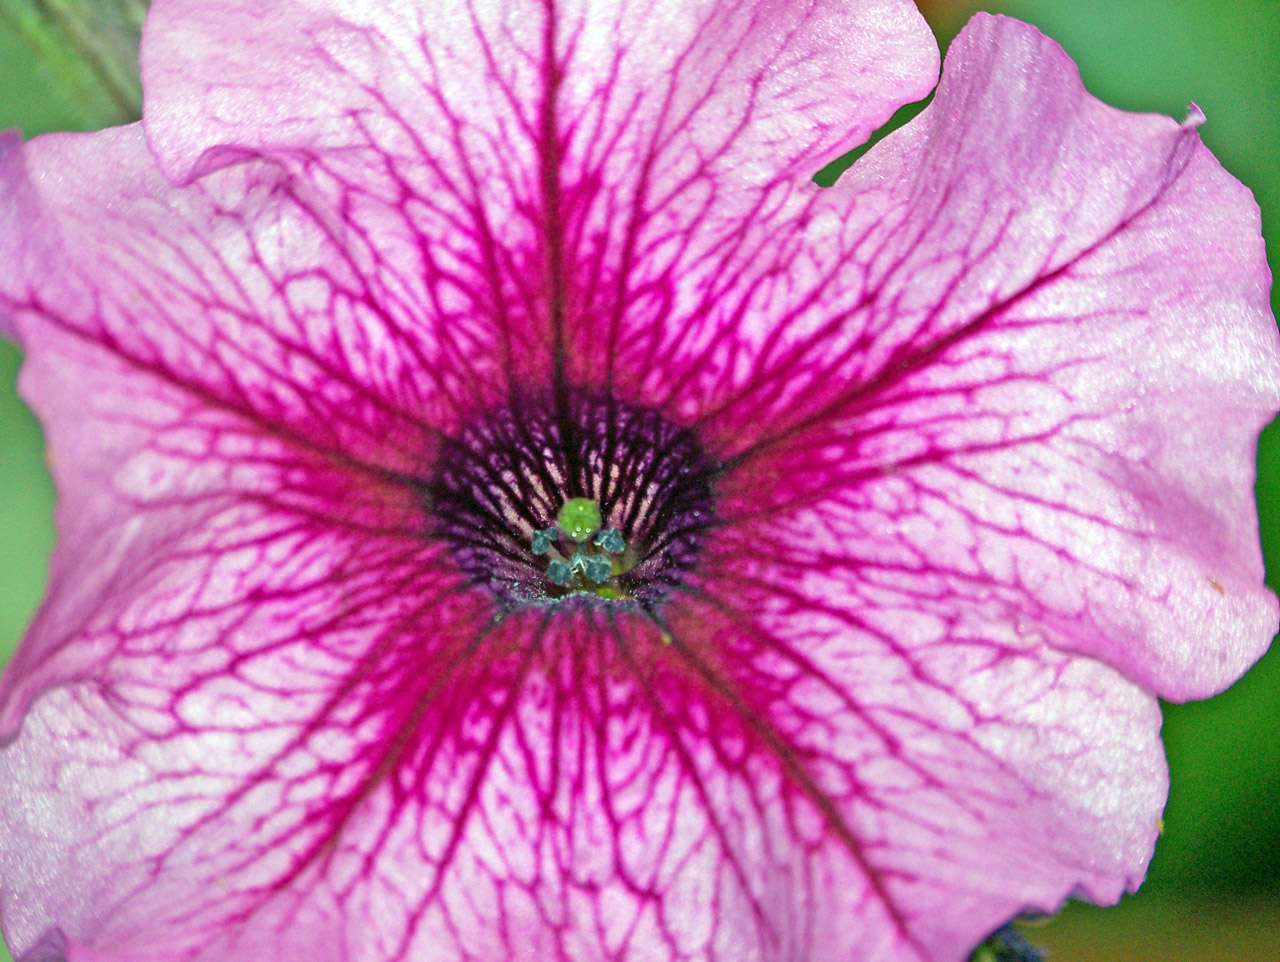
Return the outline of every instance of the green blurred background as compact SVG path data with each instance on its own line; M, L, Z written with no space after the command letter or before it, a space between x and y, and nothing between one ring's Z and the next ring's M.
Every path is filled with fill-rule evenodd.
M1055 919L1027 930L1059 962L1212 962L1216 960L1280 961L1280 654L1280 645L1228 693L1205 703L1165 707L1165 736L1172 773L1172 788L1161 842L1144 889L1113 910L1073 904ZM1280 265L1280 0L919 0L944 45L978 8L1007 13L1040 26L1076 59L1089 90L1111 103L1132 110L1156 111L1182 118L1193 99L1209 116L1202 137L1230 171L1252 188L1262 208L1273 274ZM41 595L52 538L53 495L43 461L40 430L13 389L21 356L11 345L0 341L0 658L8 659ZM99 127L122 95L87 96L64 34L38 56L33 42L0 18L0 129L19 126L28 137L49 130ZM1270 585L1280 588L1280 428L1273 426L1262 438L1257 492ZM0 14L15 12L32 0L0 0ZM136 8L142 0L96 0L103 6ZM11 959L0 947L0 962ZM100 86L113 88L109 75Z

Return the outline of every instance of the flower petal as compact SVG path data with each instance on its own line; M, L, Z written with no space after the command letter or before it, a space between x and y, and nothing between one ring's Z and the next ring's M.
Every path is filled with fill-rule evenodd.
M906 99L926 93L936 76L936 45L913 5L905 0L766 2L639 0L605 4L581 0L464 4L459 10L427 7L408 0L285 0L265 8L248 0L157 0L143 41L147 129L164 169L181 181L245 152L289 155L389 147L412 131L430 168L421 177L491 176L522 194L522 181L541 168L536 151L565 149L542 141L542 122L557 119L558 133L595 157L601 186L618 193L650 163L675 163L674 155L691 150L743 189L775 176L778 168L814 168L864 139Z
M105 680L65 685L41 697L0 762L8 884L29 897L5 903L7 937L20 949L56 922L70 943L103 962L279 958L330 960L562 959L789 958L861 957L869 962L957 962L990 927L1027 905L1053 905L1077 881L1098 899L1114 898L1147 859L1164 788L1155 701L1101 665L1044 650L1030 657L1003 648L976 623L940 633L916 615L910 636L885 605L896 639L833 615L820 594L794 612L776 586L761 592L757 552L738 544L705 585L737 592L730 617L717 597L675 607L666 636L638 616L527 610L486 631L460 595L442 609L375 555L340 578L326 562L342 545L320 530L306 562L222 578L201 573L201 599L167 598L194 573L175 560L152 568L153 589L116 622L120 652ZM343 592L358 621L335 619L328 588ZM390 612L374 587L388 582L405 600ZM186 602L181 637L166 627ZM290 548L301 538L297 523L279 537Z
M28 351L35 351L50 325L104 348L127 366L304 446L374 468L410 471L430 448L440 429L455 426L504 383L505 374L465 324L441 328L452 316L418 310L370 279L340 219L306 201L306 189L269 163L246 164L206 177L199 184L177 189L157 171L138 126L85 135L51 135L14 150L4 160L9 187L22 201L0 211L15 253L0 275L0 301Z
M543 382L558 364L575 383L604 384L631 333L686 310L674 302L684 272L713 270L728 250L745 253L789 196L817 191L809 179L822 162L860 142L902 102L926 94L936 74L936 47L913 6L899 0L775 2L471 4L461 16L388 0L357 6L325 2L261 4L158 2L144 45L148 135L165 170L180 179L251 154L274 157L342 210L383 288L399 290L434 324L489 325L491 350L515 382Z
M99 959L168 960L224 949L219 958L290 957L294 948L324 959L333 926L318 925L291 944L272 927L270 885L288 875L285 854L308 852L326 813L335 836L345 823L344 802L356 806L373 786L422 683L441 677L493 615L482 595L457 593L459 574L438 562L443 549L423 537L423 507L413 491L318 458L127 366L101 348L54 329L45 331L24 372L24 389L47 421L55 475L64 494L50 595L4 680L3 824L4 920L9 943L20 951L56 924L75 949ZM228 924L233 915L267 917L262 926Z
M847 213L825 259L833 285L765 295L801 306L792 325L773 332L741 324L719 352L738 355L736 384L720 378L713 396L688 387L705 411L701 425L721 457L752 472L758 494L754 512L789 510L834 497L849 521L842 529L847 560L887 578L890 569L928 595L941 583L958 598L1000 600L1010 620L1061 649L1099 657L1166 699L1204 698L1231 683L1264 652L1277 626L1277 600L1263 585L1252 485L1257 434L1280 405L1280 343L1267 301L1269 281L1254 203L1203 148L1192 124L1114 111L1085 94L1073 64L1055 44L1015 20L978 16L953 45L935 101L920 117L876 146L830 193ZM803 269L785 277L811 283L825 274Z
M819 910L842 918L848 944L833 941L832 958L960 959L988 933L1026 908L1053 911L1072 892L1107 903L1139 885L1154 845L1167 787L1156 699L1094 659L1062 654L1045 645L1029 649L998 613L957 602L943 591L928 600L841 562L840 518L829 505L781 523L774 518L740 526L720 544L691 587L693 601L671 617L672 646L713 683L766 753L790 791L812 803L829 846L846 856L823 864L840 876L830 887L849 899ZM879 932L885 943L870 952L859 936Z

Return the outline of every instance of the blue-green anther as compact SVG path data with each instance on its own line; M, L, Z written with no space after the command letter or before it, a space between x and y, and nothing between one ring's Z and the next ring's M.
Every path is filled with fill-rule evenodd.
M602 519L598 504L594 500L580 497L569 499L560 509L557 516L557 524L561 532L572 541L579 543L586 541L600 529Z
M613 554L622 554L626 549L626 542L617 528L605 528L596 535L593 543L604 551Z
M608 558L598 555L587 556L580 554L576 557L584 558L582 565L587 577L597 584L603 584L608 581L612 573L612 563Z
M570 563L556 558L549 563L547 571L548 578L555 584L563 587L569 585L572 579L573 571Z
M555 527L545 528L533 531L531 552L535 555L546 555L559 537L559 529Z

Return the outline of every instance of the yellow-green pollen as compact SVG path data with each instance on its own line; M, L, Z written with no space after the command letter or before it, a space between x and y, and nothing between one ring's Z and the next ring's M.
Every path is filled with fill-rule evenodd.
M555 525L533 531L531 548L532 554L551 556L547 568L547 576L556 586L591 592L606 598L619 598L624 596L616 587L607 584L615 574L620 574L627 545L621 533L615 528L601 528L602 517L598 503L589 498L577 497L566 501L557 514ZM574 546L572 553L562 552L559 547L562 538Z

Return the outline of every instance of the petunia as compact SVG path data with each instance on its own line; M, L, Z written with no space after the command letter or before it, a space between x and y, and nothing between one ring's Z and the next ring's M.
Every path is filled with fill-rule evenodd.
M810 176L933 85L937 48L906 0L754 2L303 0L156 0L144 35L142 124L0 146L0 309L28 356L21 386L46 427L61 503L49 595L0 687L0 912L14 952L29 961L542 962L954 962L1023 909L1051 910L1073 892L1105 904L1142 881L1167 788L1156 698L1201 698L1227 687L1265 650L1278 618L1263 582L1250 485L1256 433L1280 404L1280 357L1255 206L1184 122L1118 113L1086 95L1066 54L1026 25L983 15L954 43L932 104L824 191Z

